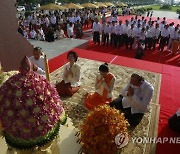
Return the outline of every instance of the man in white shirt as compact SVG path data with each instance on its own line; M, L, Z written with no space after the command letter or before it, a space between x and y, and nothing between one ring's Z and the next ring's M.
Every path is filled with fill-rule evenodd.
M116 26L114 21L112 21L111 30L111 38L110 43L111 47L113 44L116 49L117 44L116 31Z
M172 117L169 118L168 123L170 128L180 133L180 107L177 112L176 111L176 115L175 113Z
M152 41L153 49L154 51L157 43L158 43L158 39L160 34L159 24L157 22L156 25L154 29L152 34L153 38L153 43Z
M169 38L170 32L168 28L170 26L166 25L165 26L162 30L161 33L161 38L159 46L159 50L163 51L165 46L167 43Z
M50 22L47 14L45 20L46 27L49 27L50 23Z
M175 38L177 35L178 31L178 27L176 25L175 29L171 30L170 31L170 36L168 44L168 50L170 50L171 49L173 40L177 39Z
M144 79L143 77L137 74L133 74L132 73L130 82L127 85L122 91L122 92L119 98L116 99L112 102L110 104L111 107L115 107L116 109L120 110L125 113L125 116L131 126L137 126L140 122L142 119L145 112L148 112L148 107L152 98L154 89L152 85L145 80Z
M149 28L148 27L146 31L147 31L146 35L147 33L146 38L146 47L150 49L151 49L153 40L153 34L154 28L152 24L151 24Z
M100 44L100 38L101 26L97 18L96 18L94 23L93 24L93 30L92 28L93 34L93 40L94 44L98 43L99 46Z
M129 26L129 21L127 19L125 22L125 25L123 25L123 45L125 42L126 45L126 49L128 46L128 37L127 32L130 27Z
M111 31L110 22L108 22L104 27L104 42L103 40L104 44L105 45L108 47L109 43L109 36Z
M32 70L37 73L41 75L45 78L46 78L45 65L44 57L42 56L42 52L40 47L35 47L33 51L33 56L29 58L32 64Z
M129 28L127 32L128 38L128 45L127 44L126 49L128 49L128 46L130 43L130 48L131 50L134 42L135 33L134 29L134 25L132 23L131 28Z
M116 26L116 31L117 39L117 43L119 46L119 48L123 46L123 34L122 36L123 32L123 28L122 21L122 20L119 21L119 25Z
M35 30L33 28L30 32L30 38L33 39L37 39L37 34Z
M56 16L53 14L50 19L51 23L53 28L56 29Z

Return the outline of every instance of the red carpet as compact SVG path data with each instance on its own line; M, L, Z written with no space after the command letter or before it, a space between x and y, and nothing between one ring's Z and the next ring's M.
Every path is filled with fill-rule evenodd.
M168 65L155 63L123 57L110 54L106 53L106 54L98 52L84 50L82 49L75 48L74 50L78 53L79 57L96 60L104 62L110 62L114 64L126 66L139 69L155 72L163 74L162 75L162 79L160 93L160 97L159 101L160 105L160 116L159 120L158 137L180 137L180 134L174 132L169 128L167 124L168 120L169 117L175 113L180 106L180 89L179 91L180 84L179 80L180 74L180 68ZM156 154L179 154L179 144L166 143L164 144L158 144ZM66 62L66 53L63 54L49 61L50 70L51 72L55 70L61 66Z
M175 54L175 55L170 53L165 50L162 52L158 51L158 47L154 50L146 50L145 53L145 57L144 55L143 60L154 62L165 64L177 66L180 66L180 54ZM99 45L94 45L93 41L91 39L88 43L88 50L92 50L94 51L106 53L122 56L132 58L134 58L135 54L135 50L132 50L128 49L128 51L125 47L118 49L120 48L115 49L115 48L110 46L108 47L102 45L98 46Z

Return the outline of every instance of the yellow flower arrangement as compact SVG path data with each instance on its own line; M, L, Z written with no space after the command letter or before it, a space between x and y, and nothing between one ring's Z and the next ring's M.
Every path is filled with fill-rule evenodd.
M81 127L81 139L83 144L83 148L87 153L100 154L113 154L117 152L118 150L117 146L115 142L115 138L118 134L123 133L127 134L128 136L128 131L127 126L128 128L129 124L125 118L123 113L121 113L118 110L114 109L107 105L97 106L93 111L90 112L84 121Z

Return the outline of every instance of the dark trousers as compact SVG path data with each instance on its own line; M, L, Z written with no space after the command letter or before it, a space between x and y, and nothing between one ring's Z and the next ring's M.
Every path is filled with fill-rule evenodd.
M123 108L122 103L122 98L123 98L121 95L120 97L116 99L110 103L110 107L113 107L117 109L118 110L119 110L124 113L125 117L128 121L130 125L134 127L138 125L141 121L143 117L144 114L142 113L138 113L132 114L131 112L131 108Z
M167 43L169 38L167 37L163 37L161 36L159 47L159 50L163 51L165 46Z
M123 45L125 43L127 49L128 47L128 38L127 34L123 34L122 37L123 44L122 42Z
M107 33L105 34L104 35L104 45L108 46L109 42L109 34Z
M113 33L111 35L110 45L112 46L113 44L116 48L117 37L116 39L116 35L117 34Z
M127 50L129 45L130 45L130 48L131 50L134 42L134 38L132 37L128 37L128 45L126 45Z
M117 35L117 43L119 47L122 47L123 45L123 36L121 35Z
M171 117L170 117L168 121L170 128L180 133L180 116L179 118L176 114L174 115Z
M153 50L155 49L156 45L158 42L158 38L154 38L152 42Z
M100 44L100 33L98 32L94 32L93 35L93 40L96 45L96 43Z
M145 42L146 48L151 49L153 40L153 38L149 37L148 36L145 40Z

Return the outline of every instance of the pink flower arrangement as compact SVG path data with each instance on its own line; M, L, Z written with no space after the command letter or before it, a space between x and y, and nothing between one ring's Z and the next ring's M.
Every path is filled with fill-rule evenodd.
M44 136L55 127L57 123L60 119L60 114L62 113L63 109L62 103L56 90L48 81L41 76L31 71L30 71L25 74L19 73L9 78L0 88L0 119L5 132L16 138L27 140L28 139L34 139L38 137Z

